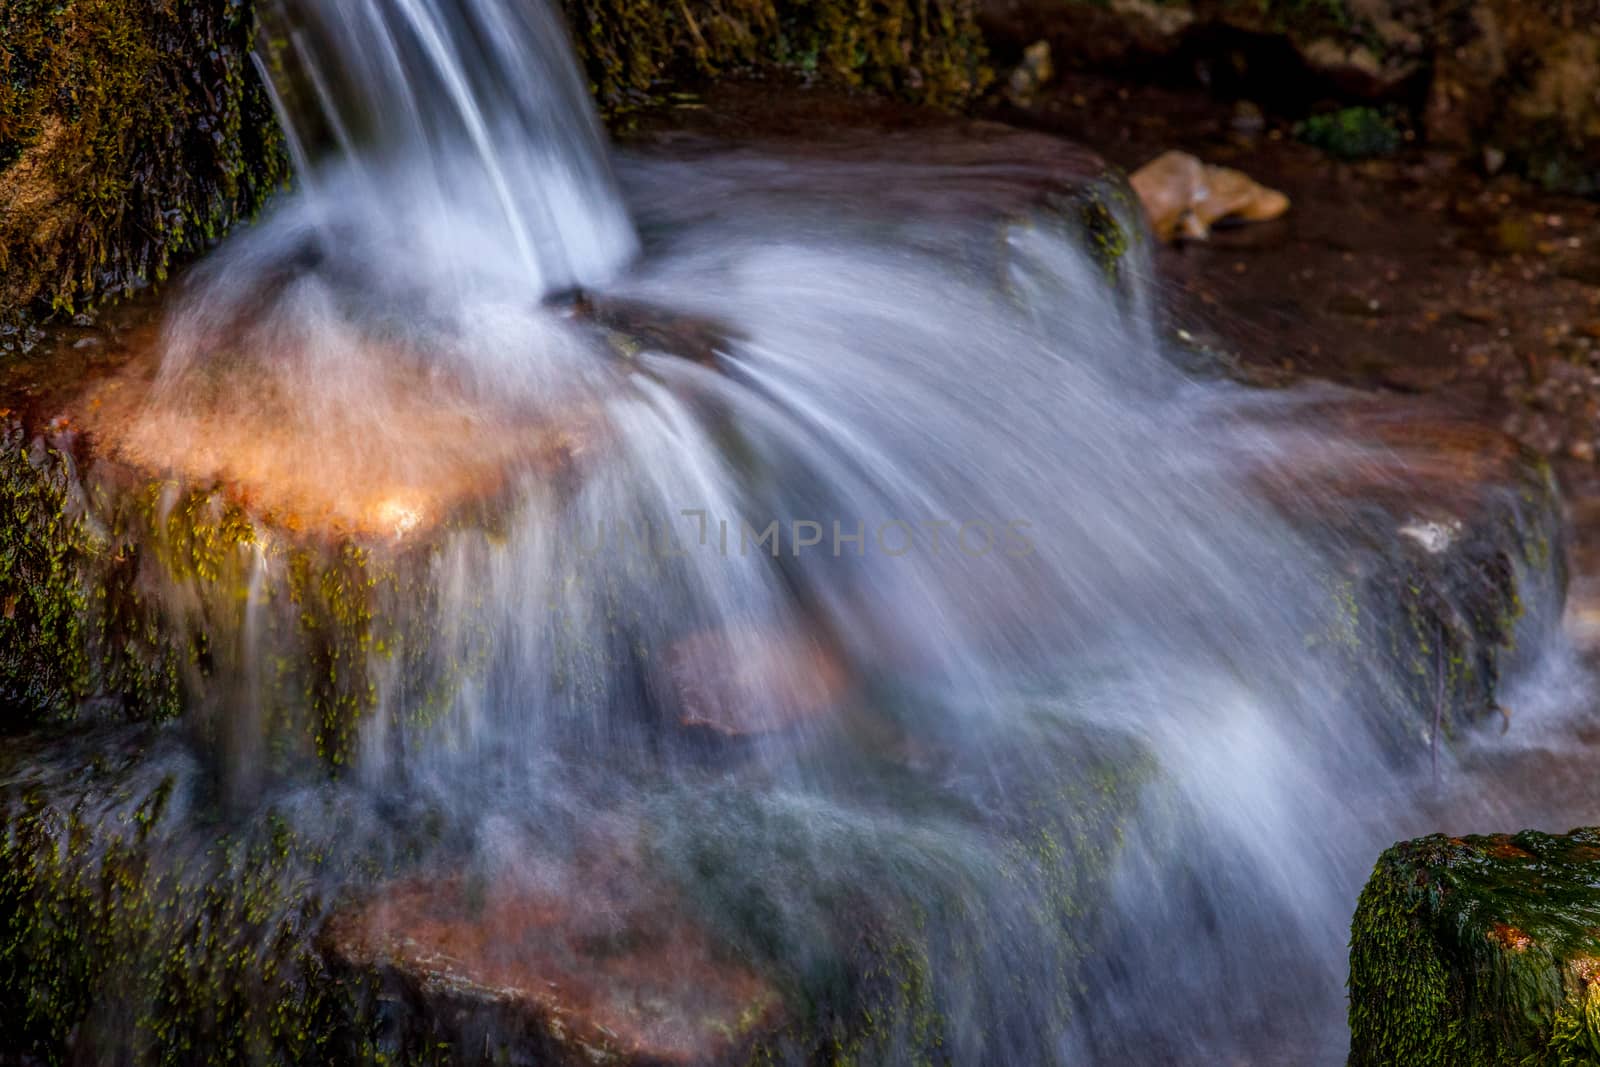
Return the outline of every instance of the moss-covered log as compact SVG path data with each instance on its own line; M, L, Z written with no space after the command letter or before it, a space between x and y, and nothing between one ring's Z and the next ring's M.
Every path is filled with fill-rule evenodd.
M1459 838L1437 835L1397 845L1381 856L1359 902L1352 928L1350 994L1351 1064L1356 1067L1398 1064L1447 1067L1590 1065L1600 1063L1600 831L1588 829L1561 836L1538 833Z

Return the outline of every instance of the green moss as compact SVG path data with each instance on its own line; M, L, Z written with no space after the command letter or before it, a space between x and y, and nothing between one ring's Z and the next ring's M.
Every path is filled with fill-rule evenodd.
M1556 625L1565 590L1562 508L1547 466L1523 452L1508 457L1501 483L1482 485L1462 522L1449 526L1437 553L1396 531L1417 517L1407 508L1368 503L1343 509L1332 529L1319 528L1318 536L1337 536L1344 544L1336 571L1324 576L1330 591L1307 643L1313 650L1336 659L1354 704L1394 709L1388 734L1394 751L1403 757L1442 743L1497 713L1502 681L1523 662L1525 635Z
M1124 258L1144 232L1137 220L1139 216L1133 205L1130 189L1119 174L1111 174L1104 179L1090 184L1075 198L1072 209L1090 252L1113 284L1121 280Z
M96 544L72 506L73 477L69 458L38 444L32 444L14 427L0 436L0 699L15 721L32 722L41 717L70 718L91 687L88 635L88 595L82 579L83 563L96 552Z
M1546 1046L1543 1062L1561 1067L1597 1067L1600 1063L1600 990L1591 984L1579 992L1574 992L1557 1012L1549 1041Z
M259 531L249 516L214 489L181 489L165 480L140 481L113 466L102 466L83 482L70 458L27 439L15 426L0 438L0 705L7 710L0 727L8 731L111 712L128 721L159 722L190 712L197 729L221 733L242 703L258 707L270 742L269 759L289 766L316 757L335 770L349 764L361 723L379 703L378 672L391 675L396 712L423 726L451 702L462 681L483 667L487 654L482 635L471 631L446 649L434 647L434 549L367 545L352 539L327 541Z
M207 849L174 846L177 820L168 810L191 806L194 796L175 797L175 780L135 769L142 753L127 761L114 757L74 772L71 800L57 791L60 782L45 782L0 794L0 1016L6 1020L6 1051L36 1062L233 1063L380 1062L370 1003L359 975L332 975L312 943L322 910L316 888L321 854L270 813L251 832L215 839Z
M1594 1063L1597 1040L1596 980L1600 973L1600 832L1585 829L1562 837L1539 833L1460 838L1435 836L1397 845L1383 855L1362 895L1351 929L1351 1064L1532 1065Z
M1451 978L1424 921L1430 885L1416 885L1412 856L1400 852L1407 846L1398 846L1379 861L1358 902L1352 926L1350 996L1351 1064L1356 1067L1372 1064L1456 1065L1464 1063L1462 1032L1451 1005L1460 995L1451 989Z
M1384 111L1370 107L1352 107L1334 112L1312 116L1294 125L1294 134L1297 139L1343 159L1360 159L1392 155L1401 147L1404 137L1395 119Z
M676 77L706 77L731 69L773 66L851 86L869 87L924 103L948 106L974 97L992 77L984 62L984 49L971 0L889 0L866 8L849 0L607 0L566 0L565 9L582 63L601 107L615 116L659 95L664 82Z
M752 1063L967 1063L993 1058L1001 1035L1042 1051L1060 1038L1076 1013L1083 964L1103 946L1108 879L1122 843L1122 825L1135 809L1153 768L1149 755L1132 739L1071 727L1050 711L1020 712L994 756L1052 770L981 801L943 788L892 762L841 750L819 757L860 787L851 804L878 814L864 818L802 793L726 789L664 798L659 821L651 827L652 857L710 931L740 959L763 969L785 1000L790 1024L756 1048ZM1004 981L994 981L996 937L1022 951ZM960 1028L952 1020L977 1017L990 1021L984 1032Z
M233 220L251 214L287 174L272 110L248 59L255 20L242 0L5 0L0 5L0 196L10 207L0 228L0 321L41 305L66 310L164 278L170 263L220 235Z

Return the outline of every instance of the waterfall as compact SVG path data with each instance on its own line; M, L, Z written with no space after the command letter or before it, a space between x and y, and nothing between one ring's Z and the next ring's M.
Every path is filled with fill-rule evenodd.
M397 825L433 827L419 863L483 879L580 886L598 848L665 885L652 906L683 908L731 954L824 1018L847 1017L890 961L913 970L862 1059L914 1063L931 1048L958 1063L1221 1062L1252 1042L1294 1042L1302 1059L1338 1058L1345 928L1364 867L1424 786L1390 746L1421 714L1398 697L1411 677L1373 656L1360 677L1322 648L1340 626L1347 546L1291 520L1270 475L1304 455L1353 471L1383 458L1317 425L1329 391L1258 392L1186 372L1159 328L1150 264L1131 252L1113 285L1072 221L1040 200L1030 216L929 208L974 168L878 158L810 159L743 150L609 160L557 16L534 0L283 0L271 10L262 57L300 159L299 188L195 270L165 323L159 387L130 448L202 483L234 485L287 530L345 530L412 569L371 584L405 625L316 661L323 675L360 676L346 773L331 787L310 768L259 766L286 753L314 762L285 732L306 692L282 650L305 635L301 557L253 543L237 670L214 669L203 739L226 737L234 797L312 795L294 811L364 813L328 850L353 855Z
M267 7L263 54L306 198L321 214L328 242L369 237L383 241L385 255L411 258L432 273L456 275L465 284L483 285L485 276L522 288L532 299L565 288L594 284L612 275L635 251L635 241L610 173L597 122L560 18L543 3L511 3L489 0L274 0Z

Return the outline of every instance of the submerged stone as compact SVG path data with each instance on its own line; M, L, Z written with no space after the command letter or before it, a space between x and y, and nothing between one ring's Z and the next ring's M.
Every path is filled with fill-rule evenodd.
M672 897L634 871L589 871L595 880L542 885L511 878L479 885L458 879L418 880L380 889L366 902L334 914L322 934L325 948L342 966L375 970L386 982L406 988L428 1014L442 1018L475 1016L514 1049L514 1063L710 1064L733 1061L783 1022L778 992L761 976L723 952L673 904Z
M843 700L851 679L840 654L818 638L795 632L723 632L693 635L677 643L671 650L669 667L677 692L681 725L729 737L743 737L797 728L826 717Z
M1316 444L1267 460L1259 476L1269 496L1297 526L1334 544L1336 568L1327 575L1334 621L1313 643L1340 661L1350 686L1365 693L1364 705L1390 710L1384 729L1400 754L1435 747L1477 722L1496 717L1501 682L1533 658L1560 621L1566 590L1565 520L1553 476L1544 460L1491 427L1443 417L1423 406L1365 401L1331 406L1318 412L1353 441L1350 447Z
M1350 992L1351 1064L1485 1065L1588 1064L1600 1061L1600 832L1586 828L1561 836L1535 832L1454 838L1437 835L1395 845L1380 858L1358 904L1352 927Z

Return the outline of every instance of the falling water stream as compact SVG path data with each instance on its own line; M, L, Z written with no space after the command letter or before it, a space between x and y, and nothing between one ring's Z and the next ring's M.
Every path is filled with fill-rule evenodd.
M296 458L319 480L404 462L415 402L464 412L453 448L498 456L491 537L469 522L439 525L426 569L428 627L396 662L452 665L443 699L398 666L378 669L347 774L336 788L268 772L275 721L257 687L272 663L247 620L211 753L172 759L218 762L246 811L264 795L308 827L341 811L338 849L373 848L427 822L437 865L583 892L599 855L652 886L798 1003L823 1016L871 993L851 970L874 953L907 966L910 1009L884 1014L863 1059L913 1063L933 1044L954 1063L1333 1062L1342 1056L1347 923L1365 870L1388 841L1422 829L1429 770L1394 754L1394 722L1424 721L1376 661L1361 685L1317 640L1339 626L1334 560L1347 547L1290 518L1254 474L1307 453L1360 465L1364 449L1316 426L1327 391L1262 393L1182 371L1158 328L1148 266L1132 253L1114 286L1067 223L933 212L884 217L872 189L939 186L937 164L788 159L754 150L609 159L558 19L541 4L492 0L283 0L261 59L294 138L299 188L199 267L168 319L151 424L202 403L245 411L279 396L283 438L336 442ZM421 492L383 504L399 535L444 505ZM526 427L562 441L558 462L506 447ZM621 346L618 310L661 327Z

